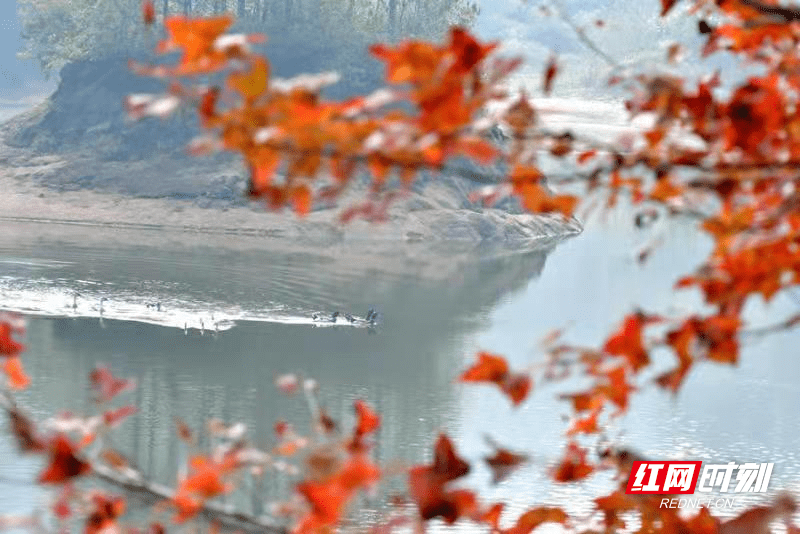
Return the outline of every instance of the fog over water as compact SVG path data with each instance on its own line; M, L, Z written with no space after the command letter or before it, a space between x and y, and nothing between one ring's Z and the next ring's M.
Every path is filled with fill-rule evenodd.
M565 327L568 341L595 346L635 306L672 313L700 307L696 294L672 292L673 280L697 266L711 246L685 222L666 223L649 233L633 229L630 210L585 222L583 234L502 244L469 240L398 239L390 232L370 241L265 214L240 199L243 173L228 161L202 162L181 175L178 153L192 121L128 126L118 109L124 56L72 59L48 82L35 62L18 60L20 22L12 1L0 4L0 120L44 100L65 77L73 80L16 133L16 144L0 174L5 196L0 196L0 309L29 313L25 364L34 384L18 400L39 420L65 410L81 412L91 409L86 393L87 374L98 364L109 364L118 376L137 378L138 389L127 397L141 409L114 434L114 444L155 480L174 485L180 449L174 437L174 415L197 428L210 417L245 422L255 443L270 446L274 422L285 417L301 427L308 421L304 403L281 396L272 384L276 375L292 371L317 379L330 414L349 425L353 399L367 398L385 418L376 453L381 462L425 462L438 431L447 431L477 467L465 484L482 489L487 499L508 499L512 516L533 504L564 504L579 514L591 508L591 496L612 483L604 475L585 484L554 486L545 471L561 454L567 406L555 399L559 393L579 390L581 383L536 383L532 398L516 411L494 389L459 385L454 380L479 349L502 353L516 369L542 363L537 343L550 329ZM607 437L653 458L776 463L767 496L738 497L728 516L783 489L799 490L800 466L796 445L800 426L800 365L795 357L800 335L795 333L745 339L740 367L698 366L676 398L650 388L646 376L629 412ZM602 92L609 67L581 44L558 17L543 18L535 2L484 1L467 21L480 37L502 40L504 52L523 54L529 63L512 82L528 88L550 123L600 136L616 135L628 128L617 94ZM425 15L426 2L407 0L391 32L386 14L332 9L333 2L318 3L328 18L310 16L317 3L303 2L309 12L294 11L284 33L274 23L270 39L277 72L287 76L308 70L343 69L340 96L373 86L380 78L378 65L355 52L372 39L400 39L404 27L434 38L444 31L446 20ZM676 16L657 21L658 2L564 2L562 8L575 24L586 25L598 45L626 65L656 60L672 37L694 44L693 22ZM0 514L29 512L43 505L46 492L33 483L41 464L18 455L5 435L0 435ZM531 454L532 463L495 488L478 460L489 452L484 436ZM279 474L266 480L263 488L230 496L232 504L256 512L288 491L294 479ZM342 324L325 327L311 320L311 313L340 311L363 315L372 306L383 314L374 330ZM797 301L782 296L768 307L755 302L746 313L754 325L774 323L797 310ZM563 63L553 99L543 99L539 92L542 64L553 50ZM644 267L635 262L635 250L654 235L664 241ZM164 156L164 174L139 173L142 155ZM400 486L396 480L366 504L361 520L373 518L387 492ZM279 20L283 3L255 3ZM655 353L658 372L672 366L667 354ZM464 195L436 201L462 207ZM63 29L42 26L42 39ZM691 62L687 68L696 73L705 67ZM313 43L308 34L327 28Z

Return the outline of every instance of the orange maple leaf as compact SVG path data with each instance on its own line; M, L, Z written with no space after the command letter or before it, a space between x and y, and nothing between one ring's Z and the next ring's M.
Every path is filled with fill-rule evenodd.
M606 342L603 348L604 352L612 355L624 357L635 372L650 363L648 351L644 345L643 331L645 327L656 319L639 312L626 316L621 326Z
M195 456L190 461L190 474L179 485L171 502L178 511L174 521L180 523L195 516L203 507L205 501L226 493L231 489L231 485L224 482L224 477L229 474L237 467L236 457L230 456L219 462L200 456Z
M205 18L191 18L181 15L174 15L166 18L164 22L167 32L167 39L160 42L157 50L162 53L168 52L178 49L183 51L179 66L175 70L175 74L182 75L211 72L224 66L227 60L227 56L215 47L215 43L233 23L233 17L229 15Z
M26 389L30 383L30 377L25 373L20 356L6 358L3 367L3 369L9 379L9 387L19 390Z
M362 400L358 400L354 402L354 407L357 417L357 421L354 433L358 435L363 435L371 433L378 429L380 427L381 419L379 415Z
M459 378L460 382L473 382L494 384L509 397L515 406L519 405L528 395L532 387L532 380L527 373L512 373L506 361L503 357L486 352L480 352L476 363L461 374Z
M578 202L578 197L571 195L565 195L551 194L541 183L544 177L537 167L523 165L516 165L512 171L509 179L512 185L514 193L519 197L525 208L534 213L545 213L558 212L567 217L571 217Z
M370 487L380 479L380 470L369 459L365 454L359 452L350 455L341 468L328 479L321 481L308 480L298 484L297 491L311 504L311 511L303 517L294 531L300 533L309 533L318 532L339 522L346 505L358 491Z

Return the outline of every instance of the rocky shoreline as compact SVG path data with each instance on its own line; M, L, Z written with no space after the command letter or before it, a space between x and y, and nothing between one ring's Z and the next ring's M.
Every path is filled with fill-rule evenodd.
M268 212L261 204L247 201L243 194L245 172L233 157L202 158L188 157L177 151L158 153L146 158L114 159L83 146L55 151L20 146L19 139L28 135L46 121L54 104L52 98L38 107L13 118L0 126L0 186L4 192L0 218L5 220L172 230L219 235L250 235L324 244L349 240L435 241L450 240L472 242L515 243L571 235L581 231L580 222L555 216L526 214L513 207L487 208L473 205L466 199L474 186L457 177L446 176L428 179L391 208L388 222L381 224L358 222L343 226L337 221L341 210L361 197L358 188L342 199L336 207L316 210L303 219L287 213ZM113 134L97 132L98 140Z

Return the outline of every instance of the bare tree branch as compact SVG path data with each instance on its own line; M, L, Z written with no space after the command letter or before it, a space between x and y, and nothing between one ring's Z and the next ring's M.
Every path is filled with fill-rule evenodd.
M204 502L201 513L209 519L218 521L226 526L248 532L256 532L270 534L286 534L287 530L264 517L258 517L237 511L234 508L211 502ZM137 470L135 476L127 476L109 467L95 462L92 466L92 473L98 478L106 482L120 487L129 492L141 495L147 498L157 500L170 500L175 494L174 489L146 480Z
M792 6L786 6L768 5L756 0L739 0L740 3L757 11L765 15L779 19L785 22L800 21L800 8Z
M576 24L559 3L555 2L556 10L559 18L572 30L583 45L598 56L610 66L616 69L621 69L622 65L614 58L606 52L601 49L594 41L587 36L584 29Z

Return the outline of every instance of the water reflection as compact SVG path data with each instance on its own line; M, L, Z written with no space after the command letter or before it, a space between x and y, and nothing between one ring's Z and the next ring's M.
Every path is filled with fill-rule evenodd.
M540 243L518 252L457 247L436 252L423 245L364 243L297 251L277 241L226 238L228 246L203 246L204 237L189 237L168 247L129 243L146 241L147 233L115 229L78 232L87 238L70 241L68 228L55 233L47 226L13 224L0 240L0 309L19 309L17 286L23 279L30 289L67 295L74 289L100 288L95 295L110 295L106 306L145 292L170 306L201 302L209 312L228 306L257 310L265 305L285 315L307 315L314 309L364 310L373 305L386 316L376 335L351 327L320 328L270 321L266 314L214 335L138 322L74 316L69 304L41 311L50 317L30 320L26 365L35 385L20 398L39 418L63 410L84 412L92 407L85 398L88 373L99 363L108 363L118 375L135 377L140 385L131 399L141 412L114 434L114 443L146 472L163 483L173 483L179 450L172 417L179 415L196 429L211 417L246 422L257 445L270 446L274 423L281 417L303 424L308 420L303 402L281 396L272 385L276 374L297 371L320 381L323 399L332 414L350 424L352 400L367 397L390 423L382 431L377 456L382 461L421 462L436 431L457 426L458 396L451 384L464 353L496 304L518 292L540 274L554 243ZM267 499L287 494L288 479L272 476L264 482ZM31 506L37 499L35 491L28 499L22 494L0 500L0 511ZM19 461L5 446L0 449L1 466ZM19 477L32 477L36 466L28 466Z
M387 418L377 453L381 461L425 459L436 431L448 430L468 458L477 459L488 453L483 434L531 454L534 462L497 487L489 487L489 473L478 464L468 483L485 489L486 498L508 500L512 515L535 503L567 504L573 512L588 514L593 496L612 482L604 475L578 485L552 485L547 478L547 468L561 453L567 408L555 399L559 391L577 391L582 385L537 383L532 400L515 410L494 390L453 384L453 378L479 348L504 353L517 368L539 361L536 340L551 328L567 325L570 341L595 345L633 305L674 312L699 305L695 295L676 295L671 287L676 273L689 271L710 246L688 226L676 225L663 229L664 244L643 268L633 260L633 250L643 237L621 218L602 224L590 224L585 234L565 242L513 254L500 250L460 249L436 252L422 246L355 245L294 249L278 240L205 236L165 239L149 245L124 244L145 241L146 232L109 228L91 231L63 228L20 224L0 237L1 284L22 277L68 287L77 280L99 282L108 293L128 296L144 289L171 298L224 306L234 300L246 307L281 304L283 313L303 314L313 309L365 310L373 304L385 312L386 323L375 337L355 328L319 328L262 321L243 322L216 337L140 323L78 318L34 319L30 324L28 366L35 381L23 400L40 418L62 408L84 411L86 374L99 362L108 363L123 376L135 376L141 383L134 400L143 411L124 426L114 442L146 470L169 483L177 453L171 417L180 413L195 427L209 417L247 422L259 444L270 444L272 423L280 416L304 422L305 407L276 393L272 383L275 373L302 372L320 379L328 408L348 425L353 398L368 397ZM649 388L647 376L629 414L610 430L609 437L654 458L684 458L715 462L776 462L769 495L737 497L735 509L719 511L727 516L782 489L796 490L800 467L795 445L800 416L796 403L800 371L792 353L800 332L760 340L745 339L740 369L699 365L677 399ZM15 482L0 482L15 492L0 492L0 509L18 510L42 501L40 492L24 484L36 471L36 465L21 460L0 440L0 471ZM747 317L757 326L794 312L796 302L778 299L768 307L750 306ZM276 476L265 484L267 498L284 493L290 481ZM673 364L667 354L655 353L657 372Z

